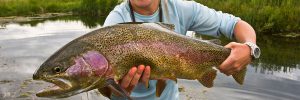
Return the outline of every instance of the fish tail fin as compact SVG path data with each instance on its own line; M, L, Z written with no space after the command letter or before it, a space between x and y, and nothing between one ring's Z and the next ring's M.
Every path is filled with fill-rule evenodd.
M213 82L216 77L217 73L217 71L213 69L209 71L208 70L205 74L204 72L204 76L203 74L200 79L197 80L204 86L209 88L213 86Z
M232 75L236 82L240 84L241 86L243 84L245 77L247 69L248 68L245 68L240 71Z

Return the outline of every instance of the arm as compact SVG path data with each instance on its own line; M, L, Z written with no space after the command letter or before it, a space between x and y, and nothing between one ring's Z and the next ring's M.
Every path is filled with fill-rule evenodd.
M242 20L239 20L235 27L234 31L234 35L236 40L241 43L248 42L256 43L256 35L254 29L246 22Z
M248 42L256 43L256 37L254 29L247 23L239 18L232 15L231 14L223 13L220 11L216 11L198 3L196 3L192 1L186 2L188 1L182 1L182 3L178 3L179 7L180 5L179 15L181 15L181 22L182 20L187 29L188 30L192 31L196 31L196 33L218 37L222 35L224 35L228 38L233 39L231 38L235 38L239 43L233 42L232 42L225 46L227 48L231 48L231 53L229 57L219 66L220 71L226 74L227 75L232 75L233 73L238 71L246 67L246 65L250 63L251 59L250 52L250 48L246 45L240 43ZM187 9L191 9L192 10L187 10Z
M217 37L219 37L223 35L231 39L233 38L234 28L237 23L237 22L241 19L230 14L224 13L220 11L216 11L216 10L209 8L199 3L197 3L193 1L184 1L178 0L176 3L177 5L179 20L182 24L185 29L186 30L191 31L195 31L195 32L203 35L207 35Z

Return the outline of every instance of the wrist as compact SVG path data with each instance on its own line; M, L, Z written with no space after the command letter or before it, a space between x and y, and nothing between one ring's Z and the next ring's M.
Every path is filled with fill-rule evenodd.
M250 51L250 55L253 57L251 58L258 59L259 58L261 53L260 49L255 43L251 42L247 42L243 43L247 45L248 47L249 45Z

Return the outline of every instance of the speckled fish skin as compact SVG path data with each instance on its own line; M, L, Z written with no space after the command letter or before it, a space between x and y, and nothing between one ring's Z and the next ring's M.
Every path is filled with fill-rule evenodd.
M230 55L230 49L227 49L222 46L208 42L193 38L184 36L173 31L173 28L166 24L160 23L129 23L125 24L119 24L102 28L89 33L78 38L72 41L58 51L46 61L41 66L32 77L37 80L44 80L58 85L59 81L55 83L48 80L58 78L61 80L67 81L69 89L68 91L62 91L65 86L63 85L59 85L62 90L59 90L60 94L51 93L46 92L40 97L66 97L97 88L101 88L105 86L104 80L108 78L113 78L117 80L124 76L132 66L136 66L142 64L151 66L151 79L169 78L175 80L176 78L189 79L196 79L206 87L212 87L214 78L216 77L216 70L212 68L218 66ZM107 63L108 70L106 70L104 74L103 71L98 71L98 77L94 72L89 76L83 76L72 78L71 74L66 74L70 66L74 66L75 62L81 57L91 51L97 52L105 57L102 60ZM233 76L238 83L242 84L245 76L245 69L233 75ZM54 72L53 69L59 65L61 72Z

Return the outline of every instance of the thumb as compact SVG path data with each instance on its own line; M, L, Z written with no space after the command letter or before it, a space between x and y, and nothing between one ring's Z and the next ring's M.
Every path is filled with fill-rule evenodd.
M228 71L229 72L230 71L232 63L231 59L229 59L227 58L218 68L221 72L227 75L229 75Z
M235 44L237 43L235 42L231 42L223 47L228 48L232 48L234 45Z

